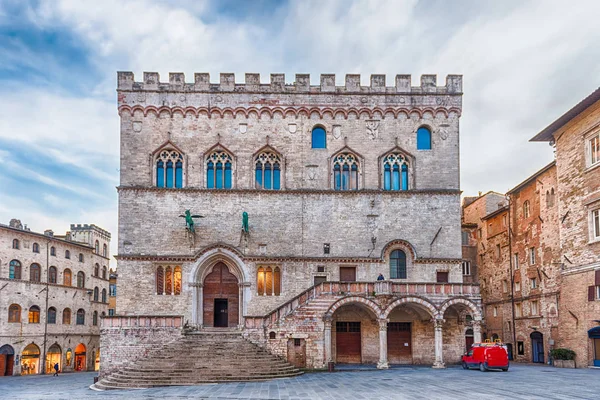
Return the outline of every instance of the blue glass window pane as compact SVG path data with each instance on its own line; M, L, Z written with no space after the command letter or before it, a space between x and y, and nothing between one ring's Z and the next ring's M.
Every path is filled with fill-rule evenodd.
M334 170L334 182L335 190L341 190L341 174L340 167L339 165L335 165Z
M422 127L418 129L417 134L417 149L420 150L430 150L431 148L431 133L428 128Z
M160 159L157 163L156 182L157 187L164 187L164 165L163 163Z
M14 265L10 265L9 276L10 279L14 279L15 277L15 269Z
M173 165L172 161L168 161L166 165L166 187L171 188L173 187Z
M355 164L353 164L351 168L350 183L350 184L349 188L355 190L359 189L358 188L358 176L357 165Z
M224 186L226 189L230 189L232 186L232 175L231 164L230 162L226 162L225 165L225 182Z
M217 189L219 189L223 188L223 166L221 162L217 162L216 164L215 171L215 185Z
M385 164L384 167L384 184L383 186L384 190L391 190L391 175L390 166L389 164Z
M255 176L256 188L261 189L262 189L262 163L257 163L256 165Z
M342 169L342 177L341 188L342 190L346 190L348 189L349 179L349 167L348 165L344 165Z
M271 182L272 184L271 177L271 165L270 163L266 163L264 166L264 188L267 189L271 189Z
M324 129L320 127L315 127L312 131L312 148L326 148L326 133Z
M402 190L408 190L408 169L406 165L404 164L402 167Z
M275 163L274 165L273 176L273 189L275 190L279 190L280 188L280 168L278 163Z
M390 258L390 275L392 279L406 279L406 254L400 250L396 250L391 253Z
M181 188L182 186L182 163L183 162L179 161L176 163L175 174L175 187L177 188Z
M212 162L208 162L207 167L207 188L211 188L211 189L215 187L214 182L214 165Z
M400 174L399 165L397 164L396 163L393 167L393 190L400 190Z

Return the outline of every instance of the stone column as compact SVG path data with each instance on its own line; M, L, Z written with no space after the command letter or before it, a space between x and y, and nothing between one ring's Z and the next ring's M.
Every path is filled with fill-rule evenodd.
M202 317L203 313L202 306L202 284L194 282L189 283L192 293L192 319L191 324L197 327L201 327L202 323Z
M251 282L243 282L239 284L239 321L238 326L243 329L245 325L244 315L247 315L247 304L250 298L250 292Z
M473 319L472 324L474 343L480 343L481 341L481 320L474 320Z
M380 353L379 361L377 367L379 369L388 369L389 367L387 353L387 331L388 319L378 319L379 327L379 355Z
M443 361L443 331L442 331L444 320L437 318L433 320L435 336L435 361L432 368L445 368L445 365Z
M332 338L331 339L332 320L332 316L325 316L324 319L324 356L325 366L326 368L329 362L333 361L332 356L332 348L331 344Z

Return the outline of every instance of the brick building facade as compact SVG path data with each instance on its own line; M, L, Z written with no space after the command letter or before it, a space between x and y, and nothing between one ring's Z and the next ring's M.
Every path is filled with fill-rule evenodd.
M462 76L448 75L445 86L436 86L436 76L423 75L419 86L412 86L410 75L397 75L394 86L387 87L384 75L372 75L370 87L361 86L359 75L347 75L345 86L335 86L335 75L321 75L320 85L311 86L309 75L297 75L294 84L286 84L283 74L271 74L271 84L261 84L258 74L246 74L245 84L236 83L233 74L221 74L219 84L210 83L208 74L196 74L194 84L185 83L183 74L173 72L163 84L156 73L145 73L143 82L136 82L131 72L118 73L118 103L121 120L121 180L119 188L119 294L115 317L104 319L102 341L102 373L117 369L124 353L129 362L144 355L131 349L131 335L139 335L138 345L149 350L178 338L179 332L169 327L150 329L146 325L175 316L193 328L228 327L241 330L246 338L302 367L323 368L328 362L373 363L384 369L391 363L433 364L441 368L445 362L457 362L464 351L466 335L478 339L481 314L478 284L463 283L462 256L460 241L459 120L462 104ZM188 231L183 217L187 209L195 216L195 236ZM125 325L131 332L126 339L121 333Z
M62 371L83 371L99 369L100 319L107 311L108 276L110 233L94 225L72 225L66 235L58 236L48 229L44 234L33 232L16 219L8 225L0 224L0 335L0 376L26 374L53 373L53 367L57 362Z

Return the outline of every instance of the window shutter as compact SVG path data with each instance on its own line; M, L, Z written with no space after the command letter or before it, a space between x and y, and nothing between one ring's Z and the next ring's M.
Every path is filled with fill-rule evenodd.
M600 270L596 270L595 273L595 286L600 286Z
M588 301L594 301L595 299L595 286L589 286L588 289Z

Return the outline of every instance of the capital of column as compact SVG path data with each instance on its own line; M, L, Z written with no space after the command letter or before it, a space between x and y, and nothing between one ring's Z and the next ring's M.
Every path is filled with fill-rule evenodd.
M390 319L385 319L381 318L383 319L378 319L379 326L379 330L382 331L386 331L387 333L387 328L389 320Z
M323 316L323 320L325 325L325 329L330 329L332 328L332 324L333 318L331 314L325 314L327 315Z
M251 285L251 283L249 282L241 282L237 285L239 285L239 287L250 287Z
M436 318L437 319L432 319L432 323L433 323L435 331L436 330L442 330L443 326L443 325L445 321L444 319Z
M203 284L199 282L190 282L188 285L191 287L203 287Z

